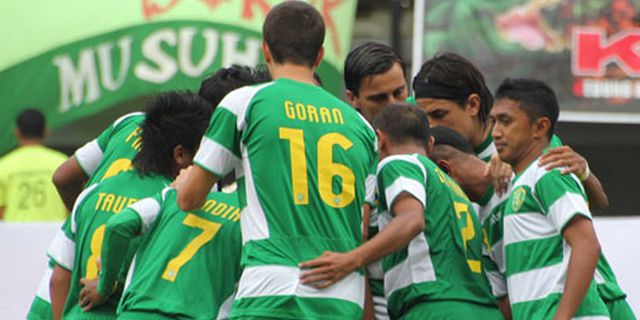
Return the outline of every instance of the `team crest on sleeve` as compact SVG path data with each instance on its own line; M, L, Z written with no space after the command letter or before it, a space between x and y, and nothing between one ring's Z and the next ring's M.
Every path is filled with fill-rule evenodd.
M521 208L524 202L526 195L526 190L525 188L521 186L514 191L513 195L513 199L511 205L513 211L516 212Z

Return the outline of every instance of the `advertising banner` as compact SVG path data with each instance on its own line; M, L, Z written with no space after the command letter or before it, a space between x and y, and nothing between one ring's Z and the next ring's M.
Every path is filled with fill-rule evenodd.
M556 92L561 103L562 114L565 120L608 122L637 122L640 117L640 0L614 0L610 1L588 0L572 1L552 0L426 0L424 35L425 59L432 57L437 51L453 51L471 59L483 72L493 91L505 77L532 77L548 82Z
M49 128L53 129L100 112L115 105L166 90L179 89L197 90L202 79L222 66L237 64L253 66L261 62L261 28L268 9L283 0L121 0L99 1L71 0L56 1L25 0L18 2L8 1L0 2L0 24L3 49L0 58L0 155L16 145L12 132L15 116L28 107L40 109L46 114ZM318 71L327 90L340 95L342 64L349 50L357 0L309 0L323 15L327 29L325 41L325 57Z

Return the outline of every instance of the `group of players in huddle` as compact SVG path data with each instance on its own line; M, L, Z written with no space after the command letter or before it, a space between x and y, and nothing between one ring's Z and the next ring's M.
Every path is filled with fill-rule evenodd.
M263 24L263 52L268 71L236 66L221 69L203 82L198 95L187 92L166 92L153 97L143 112L122 116L94 140L77 150L54 174L53 181L71 214L49 249L50 265L29 312L28 319L192 319L250 318L275 319L635 319L598 244L586 199L594 209L608 206L606 193L584 159L553 135L559 112L554 92L545 83L530 79L506 79L493 96L476 66L458 55L443 52L425 63L413 82L413 97L408 97L403 61L387 46L370 42L353 49L345 62L344 77L350 106L324 90L313 74L323 57L324 23L319 12L305 2L290 1L274 6Z

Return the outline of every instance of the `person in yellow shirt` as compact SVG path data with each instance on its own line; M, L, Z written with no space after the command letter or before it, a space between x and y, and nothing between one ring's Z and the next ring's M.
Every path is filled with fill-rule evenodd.
M0 159L0 221L13 222L61 221L65 219L68 213L51 181L52 175L56 168L66 160L67 155L46 147L42 143L46 136L45 118L42 112L34 109L28 109L17 115L15 132L20 146Z

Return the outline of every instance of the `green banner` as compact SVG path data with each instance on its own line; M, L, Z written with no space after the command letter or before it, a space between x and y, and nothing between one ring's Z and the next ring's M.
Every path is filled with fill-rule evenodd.
M562 115L574 115L581 119L596 121L603 116L615 122L637 121L640 111L640 19L640 0L625 0L605 1L593 0L577 1L541 0L428 0L426 8L424 40L426 60L439 51L453 51L471 59L483 72L491 88L495 89L505 77L531 77L543 80L553 87L561 103Z
M0 101L2 108L0 131L0 154L16 145L12 132L15 117L25 108L34 107L43 111L47 116L49 128L54 129L102 111L120 103L166 90L179 89L197 90L202 79L220 67L233 64L256 65L263 60L261 53L261 25L268 10L280 1L256 0L173 0L163 1L145 0L91 1L69 0L55 2L35 0L30 0L11 5L6 2L0 4L1 19L0 26L7 30L17 30L2 34L6 50L0 57ZM312 4L323 14L327 28L325 43L325 58L318 71L326 88L336 94L340 94L342 83L342 64L350 45L356 2L351 0L311 0Z

